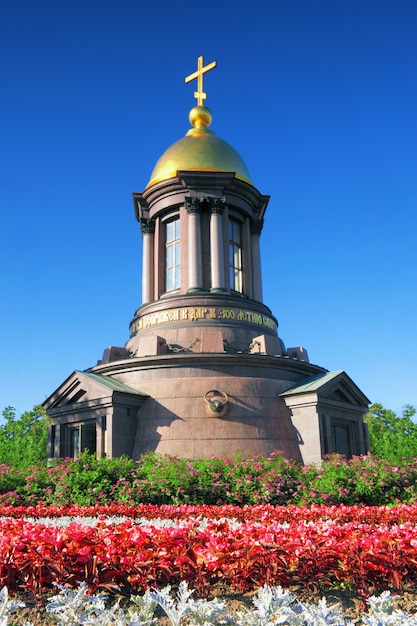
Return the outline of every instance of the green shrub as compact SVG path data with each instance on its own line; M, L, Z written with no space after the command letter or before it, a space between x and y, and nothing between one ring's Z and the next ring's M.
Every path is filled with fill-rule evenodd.
M42 406L40 405L34 407L32 411L25 412L18 418L13 407L7 407L2 411L2 416L5 423L0 426L0 462L16 469L20 469L27 468L36 464L41 464L46 465L47 430L49 421Z
M150 453L142 456L137 463L125 457L114 459L98 459L85 452L77 459L56 460L48 467L40 465L17 470L4 465L0 467L0 504L23 505L37 504L63 506L70 504L86 505L123 503L131 505L146 503L160 505L200 504L275 505L302 504L343 504L390 505L415 502L417 498L417 458L410 462L404 460L395 465L371 455L346 459L340 455L329 455L321 465L303 466L277 452L265 458L242 459L239 455L233 459L213 458L198 460L190 460Z
M374 505L378 506L402 503L410 503L416 500L417 492L417 458L410 463L404 461L400 464L395 465L371 455L360 456L347 460L341 455L334 454L326 457L320 467L316 466L306 467L304 471L304 485L297 495L297 502L301 500L308 504L318 503L351 505L356 504Z
M76 459L71 459L66 462L58 461L51 466L57 469L56 476L57 480L56 487L51 498L61 504L71 503L88 506L105 503L111 501L114 485L119 483L126 479L134 466L134 461L126 457L106 459L96 459L95 455L84 452ZM62 476L60 481L58 475Z
M415 407L408 405L404 406L401 417L392 411L384 408L381 404L375 403L370 408L364 418L368 425L370 440L370 448L371 454L377 457L396 464L406 461L410 462L417 457L417 423L412 420L416 413Z

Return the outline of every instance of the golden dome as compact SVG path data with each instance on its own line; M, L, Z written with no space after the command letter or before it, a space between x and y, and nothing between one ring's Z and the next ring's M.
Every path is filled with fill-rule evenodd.
M149 181L147 187L175 177L178 171L234 172L237 178L252 184L248 170L243 160L234 148L229 144L215 135L208 127L211 122L212 116L210 111L207 107L199 105L190 110L189 119L193 127L187 133L184 137L170 146L159 159L154 168Z

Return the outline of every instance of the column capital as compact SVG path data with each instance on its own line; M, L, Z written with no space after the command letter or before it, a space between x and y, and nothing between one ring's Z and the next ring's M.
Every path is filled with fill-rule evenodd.
M140 221L140 225L142 236L146 234L153 234L155 229L155 220L151 219L144 219L144 218Z
M185 207L187 211L188 214L200 214L201 212L201 199L196 197L192 197L190 198L186 198L185 201Z
M226 198L224 197L219 198L209 197L211 198L207 198L207 200L211 214L223 214L225 206Z
M250 230L251 234L257 235L259 236L260 235L263 228L264 222L263 218L259 220L257 220L251 221L250 226Z

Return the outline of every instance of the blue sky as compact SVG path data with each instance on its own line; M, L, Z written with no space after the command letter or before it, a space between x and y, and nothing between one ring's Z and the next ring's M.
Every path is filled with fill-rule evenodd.
M279 333L287 346L305 346L312 362L331 370L344 369L371 400L399 412L405 403L417 404L416 328L417 282L416 239L417 223L417 3L410 0L284 0L213 0L209 3L126 0L18 0L0 5L1 108L0 125L0 292L3 298L0 313L0 409L12 404L19 414L48 397L73 370L94 366L108 345L124 345L128 338L128 325L141 301L141 239L130 193L143 190L162 151L188 131L188 112L194 104L194 84L184 84L184 77L195 71L198 55L218 66L206 78L207 104L213 112L212 129L240 152L260 193L271 195L261 239L264 301L279 319Z

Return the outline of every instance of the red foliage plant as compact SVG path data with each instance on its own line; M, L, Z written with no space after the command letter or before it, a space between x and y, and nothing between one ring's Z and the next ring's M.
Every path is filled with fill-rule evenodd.
M148 588L175 585L184 579L204 595L213 584L221 582L241 591L257 588L264 584L288 586L301 584L322 589L336 585L355 589L367 594L379 589L404 589L417 581L417 506L379 507L352 506L328 507L321 505L306 507L160 506L145 505L138 507L119 505L113 507L17 508L2 507L0 522L0 586L6 585L10 589L30 589L38 597L55 582L75 587L85 580L92 592L98 589L136 593ZM49 518L59 518L64 515L78 516L76 520L64 525L41 519L46 513ZM96 523L78 517L96 515ZM114 522L109 515L123 516Z

